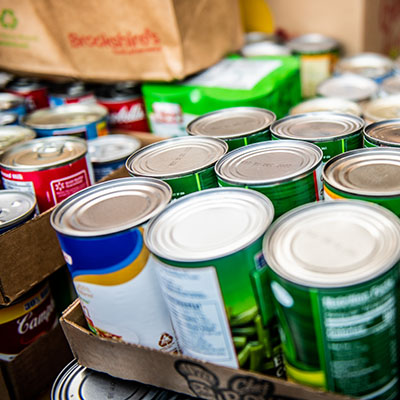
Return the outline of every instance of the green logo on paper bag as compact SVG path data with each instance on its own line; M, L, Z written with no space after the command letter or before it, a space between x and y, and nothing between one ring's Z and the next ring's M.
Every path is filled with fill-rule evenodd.
M0 16L0 23L2 27L10 29L15 29L18 23L18 21L15 15L13 10L9 9L3 9Z

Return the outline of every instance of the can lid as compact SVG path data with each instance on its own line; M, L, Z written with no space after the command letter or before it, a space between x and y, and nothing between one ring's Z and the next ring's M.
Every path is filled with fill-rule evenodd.
M75 137L57 136L55 137L46 137L32 140L17 144L5 151L0 160L0 166L10 170L27 171L37 171L64 164L77 159L85 155L87 151L87 145L85 140Z
M343 114L331 112L315 112L288 116L277 121L271 126L271 131L274 136L284 139L296 139L309 141L313 142L326 141L337 139L350 135L359 131L364 127L364 121L360 118L356 116L348 114Z
M140 176L145 176L161 178L178 177L186 174L195 172L213 165L227 152L228 148L227 144L222 140L210 137L200 137L186 136L165 140L151 144L137 151L130 156L126 163L126 167L131 175Z
M27 91L36 90L44 87L37 78L17 77L11 81L7 83L6 88L13 91Z
M15 190L0 190L0 229L17 224L18 222L22 220L35 209L36 204L36 200L31 194Z
M4 151L12 145L19 142L24 141L32 140L36 137L36 133L31 129L16 125L8 125L4 126L0 126L0 152Z
M262 41L260 42L250 43L241 48L241 52L244 57L263 56L281 56L290 55L291 53L289 48L283 45L278 44L271 41Z
M347 73L352 73L373 79L382 77L390 73L394 67L394 63L390 58L378 53L362 53L352 56L343 58L336 63L335 72L340 74Z
M373 196L394 196L398 197L400 194L400 149L377 147L352 150L334 157L328 161L323 170L323 176L325 181L332 186L345 192L356 195Z
M0 111L6 111L18 106L24 104L25 100L24 97L20 96L10 93L0 93Z
M0 113L0 126L10 125L16 123L18 119L18 115L14 113L10 112L6 112L4 113Z
M393 76L388 78L383 81L381 85L381 88L385 93L390 95L395 94L400 94L400 77L399 75L395 75Z
M141 144L139 140L130 135L118 134L111 134L113 135L102 136L92 140L88 141L88 148L91 161L95 163L103 163L126 159L131 154L139 148Z
M85 85L84 81L73 81L71 82L51 82L49 89L49 93L51 96L70 97L79 97L93 93Z
M190 194L174 202L148 224L145 236L146 244L150 251L160 257L181 262L190 262L211 260L233 254L245 248L263 235L273 219L274 209L270 200L265 196L255 191L241 188L216 188Z
M263 252L268 265L275 273L291 282L311 288L337 288L349 286L369 281L381 275L393 267L400 257L400 226L399 219L391 212L382 207L372 203L354 200L344 201L320 202L301 206L285 214L274 223L268 231L263 244Z
M188 135L210 136L222 139L229 139L246 136L255 133L260 132L265 130L275 121L276 117L274 113L268 110L254 107L233 107L211 112L203 115L190 122L187 127Z
M51 216L51 224L56 231L66 235L82 237L89 237L106 235L137 227L144 223L164 209L171 199L172 191L168 184L157 179L151 178L122 178L100 183L80 191L66 199L55 208Z
M364 113L364 118L369 121L374 122L378 121L391 119L400 118L400 94L398 95L393 95L373 100L366 104L363 109Z
M362 111L359 105L355 102L341 98L329 97L317 97L302 102L297 105L290 110L290 115L294 115L312 112L321 112L325 111L350 114L358 116L362 116Z
M299 36L287 42L287 46L293 51L301 53L316 53L325 52L337 49L339 46L339 42L333 38L317 33L312 33Z
M53 108L46 108L35 111L27 115L22 118L24 124L35 129L59 129L78 126L93 123L107 116L108 112L106 108L97 104L87 104L77 103L75 104L68 104Z
M391 146L400 146L400 118L398 119L386 120L378 122L373 123L369 125L364 128L364 136L374 141L378 141L380 145Z
M377 94L379 88L375 81L369 78L354 74L349 73L329 78L321 83L317 88L317 94L326 97L337 97L358 102L369 99Z
M231 151L218 161L215 167L216 174L225 181L233 183L254 185L258 185L280 183L301 177L313 170L322 162L323 153L321 149L314 144L302 141L290 140L278 140L253 144Z

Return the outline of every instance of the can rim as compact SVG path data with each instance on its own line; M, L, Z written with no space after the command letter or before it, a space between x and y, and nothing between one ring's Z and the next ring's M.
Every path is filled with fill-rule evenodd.
M337 50L341 44L337 40L331 37L318 33L308 33L296 37L290 40L287 45L292 51L307 55L308 54L313 54L328 53Z
M36 200L35 196L27 192L23 192L18 190L9 190L5 189L7 190L1 190L0 192L0 196L6 192L8 193L6 194L13 194L29 199L30 205L29 209L27 210L22 214L13 219L8 221L4 223L0 223L0 229L6 228L10 226L16 225L20 222L25 220L30 214L35 212L35 208L37 203Z
M381 146L396 147L400 147L400 141L398 142L393 142L371 136L371 131L378 127L393 124L397 124L400 131L400 118L396 119L393 119L378 121L365 126L363 132L365 137L371 142Z
M338 97L316 97L301 102L296 105L289 110L289 115L295 115L307 113L312 112L334 112L344 114L351 114L356 116L361 117L362 113L361 107L354 101ZM332 109L327 108L319 110L303 110L301 109L308 106L312 108L312 105L322 103L328 104L331 103L341 104L343 107L343 109ZM350 111L344 111L346 110L352 110ZM298 110L302 110L298 112ZM318 106L315 107L318 108ZM347 106L347 108L344 107Z

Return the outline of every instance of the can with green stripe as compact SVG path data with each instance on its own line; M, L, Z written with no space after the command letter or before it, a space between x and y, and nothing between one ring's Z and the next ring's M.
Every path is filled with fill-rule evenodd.
M378 204L392 211L400 217L400 149L396 148L379 147L354 150L337 156L329 161L323 168L324 190L324 194L325 200L350 199L364 200Z
M188 124L187 129L187 133L192 136L208 136L223 139L228 145L229 151L250 144L270 140L270 126L276 119L275 114L269 110L255 107L232 107L208 113L197 118Z
M280 140L254 144L230 152L220 159L215 166L219 186L225 186L243 187L253 189L266 195L274 205L276 218L288 211L300 205L324 199L321 176L322 162L322 150L314 144L301 141L289 140Z
M322 389L365 399L388 400L398 398L399 348L399 295L400 221L393 213L375 204L358 201L336 201L305 205L286 213L270 227L263 243L263 250L269 269L270 286L273 294L277 311L287 374L290 380Z
M395 147L400 148L400 119L392 119L373 123L368 125L364 128L364 147L376 147L380 146L385 147Z
M271 135L273 140L284 139L292 139L308 141L317 145L323 152L323 162L327 161L332 157L338 154L354 149L362 147L363 143L362 131L365 124L362 119L354 115L331 112L316 112L314 113L307 113L289 116L281 119L272 124L271 129Z
M148 224L145 234L146 244L154 256L153 261L157 270L162 291L167 303L182 354L233 368L239 367L283 377L284 371L275 314L270 293L267 286L267 269L262 252L263 237L273 218L274 212L273 206L269 199L258 192L241 188L217 188L190 194L172 203L157 217Z
M206 189L213 188L218 186L217 180L214 169L215 163L227 152L228 148L227 144L223 140L207 137L190 137L186 136L166 140L151 144L136 151L126 160L126 167L131 176L135 176L159 178L170 185L173 191L172 199L176 199L190 193Z

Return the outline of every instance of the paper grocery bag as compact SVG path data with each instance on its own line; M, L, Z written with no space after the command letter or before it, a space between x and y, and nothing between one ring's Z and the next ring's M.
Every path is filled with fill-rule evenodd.
M2 0L0 4L0 68L17 73L79 78L87 80L112 81L125 80L166 80L181 79L215 63L226 54L240 48L243 39L238 0L67 0Z

